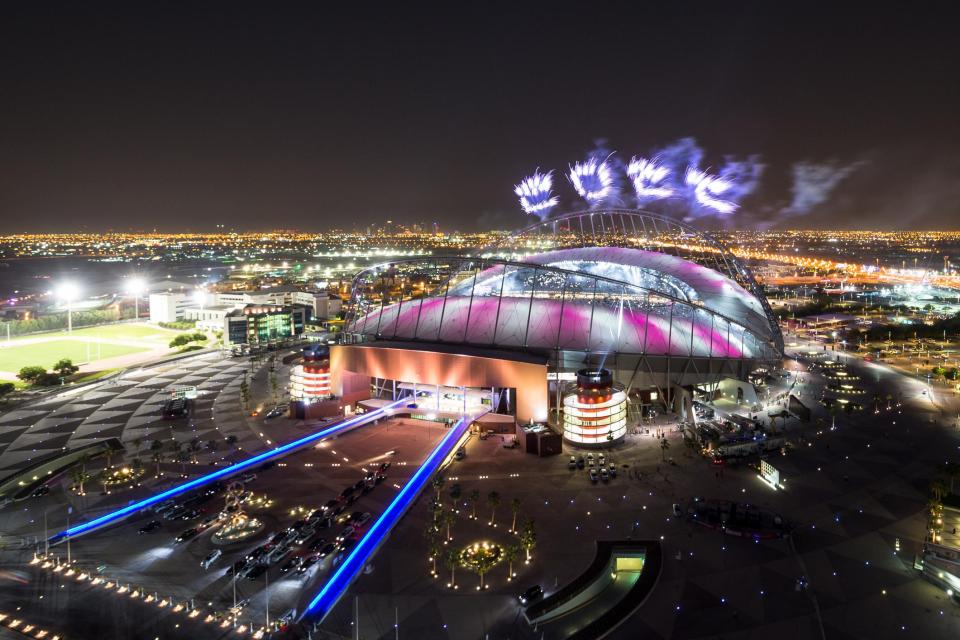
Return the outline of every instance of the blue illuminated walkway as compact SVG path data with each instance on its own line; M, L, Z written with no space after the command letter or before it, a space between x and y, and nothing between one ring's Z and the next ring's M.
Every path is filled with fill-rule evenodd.
M164 501L170 498L290 453L296 450L357 427L392 413L393 409L407 402L407 400L400 400L303 437L230 466L204 476L195 479L92 520L78 525L57 534L50 538L51 542L63 541L67 538L74 538L110 524L153 505Z
M384 540L440 466L454 450L477 415L465 416L455 423L432 452L403 487L393 500L356 545L308 606L301 618L309 616L321 622L331 610Z

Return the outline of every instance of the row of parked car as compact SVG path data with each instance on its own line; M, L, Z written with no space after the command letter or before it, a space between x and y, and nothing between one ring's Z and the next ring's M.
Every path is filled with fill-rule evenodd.
M257 581L272 565L278 565L281 573L295 572L302 574L324 558L349 549L356 543L362 530L373 518L369 512L354 511L349 513L348 508L386 478L386 472L390 464L385 462L358 482L345 488L340 494L284 530L274 533L266 542L255 548L228 568L225 575ZM220 556L220 550L215 550L201 562L201 566L207 570ZM343 526L336 536L321 536L320 532L330 530L338 526ZM298 550L305 547L308 553L301 555Z
M587 468L591 482L596 483L601 480L607 482L618 475L616 465L612 460L608 462L604 453L600 452L597 457L591 452L584 457L583 455L579 456L571 455L568 462L568 468L572 470Z

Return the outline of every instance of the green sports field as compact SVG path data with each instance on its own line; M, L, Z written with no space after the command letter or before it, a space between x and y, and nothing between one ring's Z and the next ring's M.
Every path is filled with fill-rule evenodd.
M150 349L114 344L100 344L61 339L35 344L0 348L0 371L16 373L24 366L37 365L48 368L62 358L67 358L78 364L145 351Z
M0 336L0 373L15 374L24 366L38 365L48 368L62 358L71 359L76 365L115 357L167 348L170 340L181 332L139 323L108 325L78 329L69 334L65 331L39 334L14 338L9 343Z

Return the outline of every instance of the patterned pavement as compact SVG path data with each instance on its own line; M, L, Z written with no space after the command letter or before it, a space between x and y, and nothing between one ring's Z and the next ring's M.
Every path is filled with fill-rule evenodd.
M10 474L39 458L52 454L65 447L79 447L109 438L119 438L126 447L128 459L136 455L138 438L141 456L145 464L149 464L150 440L175 438L182 443L197 437L203 442L236 436L238 449L255 450L264 446L262 439L248 426L240 401L240 384L243 372L251 367L248 360L223 358L218 352L127 372L119 377L75 393L69 391L49 397L0 415L0 478ZM192 419L162 420L160 412L172 389L183 385L196 385L199 393Z

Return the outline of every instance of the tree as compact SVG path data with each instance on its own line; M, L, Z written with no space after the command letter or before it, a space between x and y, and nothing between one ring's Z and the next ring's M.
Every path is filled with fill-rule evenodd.
M163 444L160 440L154 440L151 441L150 449L152 453L152 459L156 466L156 476L160 477L160 464L163 458L162 454Z
M240 395L242 407L245 411L249 410L250 400L250 389L247 377L247 373L245 370L240 385Z
M133 443L136 449L135 454L137 456L139 456L143 443L143 439L140 437L133 439Z
M451 511L444 511L441 516L442 522L446 529L446 541L448 542L452 540L451 529L456 520L455 514Z
M218 449L218 444L216 440L212 439L206 442L206 447L209 453L214 454Z
M26 366L21 368L17 376L18 378L27 383L34 384L38 382L47 372L45 368L40 366Z
M443 549L435 523L432 523L425 533L429 558L432 563L432 568L431 575L437 575L437 561Z
M138 473L143 470L143 462L139 457L135 457L131 462L131 469Z
M237 443L238 439L236 435L231 434L226 437L225 440L227 443L231 448L235 447L236 443Z
M79 371L79 367L73 364L72 360L65 358L55 363L52 367L51 370L61 377L67 377Z
M472 509L472 513L471 518L476 520L477 516L476 510L480 500L480 491L477 489L472 489L470 496L470 500Z
M495 525L495 511L501 502L501 498L498 492L492 490L487 497L487 504L491 509L491 518L489 524L496 526Z
M0 398L11 393L15 390L16 387L14 383L10 382L0 382Z
M440 497L440 493L445 483L445 478L439 474L434 477L432 481L432 485L436 493L436 498L439 502Z
M175 461L180 463L181 467L181 473L185 478L186 474L185 469L185 464L191 460L191 453L189 444L182 446L183 447L178 446L175 455Z
M660 445L662 457L662 459L665 463L666 460L666 451L669 449L670 445L666 437L661 439Z
M200 438L195 436L190 441L188 445L188 450L190 454L191 458L191 462L196 463L198 460L197 454L202 451L202 447Z
M520 544L526 552L526 561L529 562L531 558L531 550L535 547L537 538L534 522L533 518L526 518L524 521L522 530L520 534Z
M484 576L489 570L493 568L499 559L491 554L481 554L483 555L476 556L467 566L476 573L477 573L480 579L478 590L482 590L486 588L484 581Z
M521 550L521 546L516 544L510 544L503 548L504 558L508 564L508 573L507 580L510 581L514 577L513 564L516 560Z
M521 508L521 503L520 499L515 497L511 502L512 522L510 531L515 532L516 530L517 518Z
M444 566L451 571L451 578L448 586L452 588L456 588L455 577L455 569L460 565L460 552L455 549L448 549L443 558Z
M957 478L960 477L960 464L951 462L947 462L944 466L944 472L949 482L949 491L952 495L954 492L954 483Z
M454 510L457 510L457 504L462 495L462 489L460 483L454 483L451 487L449 492L449 496L451 500L451 505Z
M84 469L77 466L72 467L70 472L71 480L77 488L78 494L82 495L84 492L84 484L87 479L87 475Z
M936 479L930 482L930 490L934 500L939 504L947 492L947 486L941 479Z

